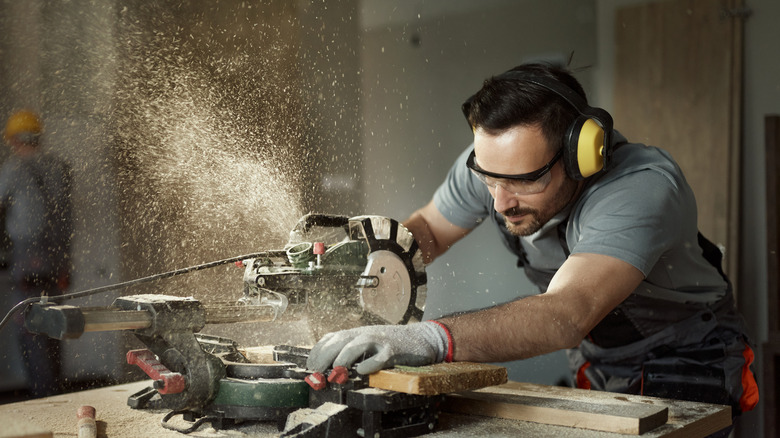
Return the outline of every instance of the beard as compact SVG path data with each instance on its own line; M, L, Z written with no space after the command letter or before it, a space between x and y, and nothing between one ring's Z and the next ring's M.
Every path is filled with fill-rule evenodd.
M505 216L505 224L509 232L514 235L519 237L531 235L540 229L546 221L550 219L539 210L531 208L514 207L501 213ZM526 217L523 222L519 223L510 222L506 217L516 216L518 215L525 215Z
M537 232L551 219L570 203L576 193L578 186L577 182L567 177L563 184L549 203L547 208L540 209L536 209L529 207L514 207L500 213L505 217L505 222L508 231L512 234L519 237L528 236ZM521 215L527 216L519 223L511 222L506 218Z

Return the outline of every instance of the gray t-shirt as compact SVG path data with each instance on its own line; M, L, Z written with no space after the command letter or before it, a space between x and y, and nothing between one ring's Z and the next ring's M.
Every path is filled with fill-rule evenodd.
M566 259L566 252L608 255L624 261L639 269L646 277L634 293L646 297L677 302L712 303L725 295L728 285L721 275L703 256L698 241L697 212L695 198L680 169L668 153L660 149L639 144L629 144L617 131L613 136L613 143L620 146L615 149L609 171L589 179L578 199L532 235L519 238L508 233L502 215L494 211L492 198L486 186L470 172L465 163L473 145L469 146L456 161L444 182L434 194L434 203L446 219L460 227L472 229L488 218L496 224L506 246L524 262L530 279L544 292L553 275Z

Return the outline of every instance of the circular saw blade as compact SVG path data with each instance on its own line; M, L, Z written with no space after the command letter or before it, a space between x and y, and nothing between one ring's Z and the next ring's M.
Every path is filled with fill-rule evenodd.
M420 250L411 233L402 225L393 219L381 216L361 216L350 219L350 234L353 239L359 238L367 240L369 248L368 260L363 276L371 280L359 288L362 309L384 323L401 324L422 319L422 305L425 299L425 287L427 280Z
M393 252L386 250L372 251L368 256L368 261L364 275L378 279L375 283L368 287L360 287L360 295L361 305L365 311L369 312L391 324L403 323L410 304L414 304L412 300L412 282L406 266L402 259Z

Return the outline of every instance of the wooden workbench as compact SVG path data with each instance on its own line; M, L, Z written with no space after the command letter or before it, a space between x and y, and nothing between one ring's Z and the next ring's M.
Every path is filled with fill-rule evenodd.
M54 437L75 437L77 432L76 409L83 404L96 407L99 437L117 438L147 436L181 438L185 435L164 428L159 424L166 411L133 410L127 406L127 397L150 385L149 381L138 382L4 405L0 405L0 437L21 436L52 436L48 435L14 435L13 431L51 431ZM592 391L510 382L504 388L535 392L541 396L548 395L608 403L622 400L641 403L663 404L669 407L669 419L667 424L639 436L644 437L691 437L704 436L713 432L714 425L730 424L729 408L723 406ZM425 436L430 437L469 437L480 436L503 437L515 436L598 437L627 437L632 435L599 432L576 428L540 424L531 422L467 415L444 413L435 432ZM227 437L276 437L278 433L274 423L245 423L231 430L217 431L206 424L188 436L194 437L218 438Z

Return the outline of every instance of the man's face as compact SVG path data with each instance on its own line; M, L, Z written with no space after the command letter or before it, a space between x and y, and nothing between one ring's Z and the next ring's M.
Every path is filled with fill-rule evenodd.
M7 139L6 140L13 153L20 156L29 156L34 154L37 150L37 138L31 135L23 136L18 134Z
M508 230L513 234L519 236L526 236L534 233L566 206L573 199L579 184L566 176L562 160L558 160L549 171L551 177L550 181L542 191L532 194L515 193L499 179L497 184L489 184L488 188L495 201L494 206L495 210L504 216ZM493 173L512 175L534 172L548 164L555 156L557 149L548 146L547 142L538 126L516 126L494 135L480 128L476 129L474 138L476 162L480 168Z

